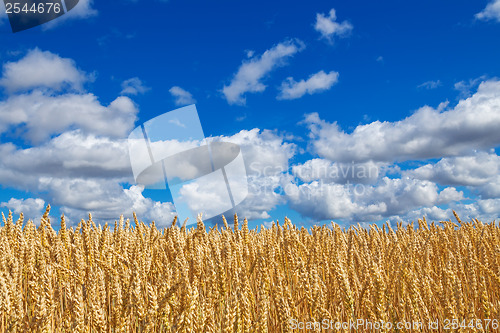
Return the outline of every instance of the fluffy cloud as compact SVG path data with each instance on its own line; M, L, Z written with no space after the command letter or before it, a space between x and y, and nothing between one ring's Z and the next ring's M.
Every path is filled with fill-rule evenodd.
M42 145L23 149L19 149L11 143L0 144L0 183L14 187L29 190L43 190L39 181L42 177L55 177L70 178L74 177L95 178L126 178L130 179L131 175L127 144L125 140L113 140L109 138L83 134L81 130L76 130L63 133Z
M0 207L4 207L12 211L16 214L24 213L25 219L26 220L30 219L34 220L38 217L42 215L42 212L45 208L45 201L39 198L33 199L34 198L22 199L11 198L8 202L4 202L0 203Z
M78 222L80 218L89 212L99 221L114 219L123 214L130 217L134 211L143 218L152 219L163 225L171 222L174 214L173 204L166 202L162 203L146 198L142 195L142 188L134 186L128 189L122 187L121 183L132 182L127 146L125 140L113 140L108 138L82 134L79 130L64 133L41 146L23 149L19 149L10 143L0 145L0 183L8 187L39 194L53 205L61 207L61 212L65 213L72 222ZM10 208L17 202L13 201L3 205Z
M121 94L135 95L142 94L143 94L149 90L150 88L144 85L144 83L138 77L134 77L126 80L122 83L122 89Z
M418 180L405 177L398 179L383 177L377 184L368 186L359 184L355 185L326 184L322 182L315 181L300 185L291 183L284 188L291 207L303 215L319 220L332 219L341 219L349 222L360 221L375 221L385 218L406 213L410 210L425 207L450 203L463 199L463 193L450 186L439 192L437 185L431 182Z
M243 130L233 135L210 138L215 141L231 142L239 145L246 165L249 192L247 198L235 210L249 219L269 219L271 210L286 203L305 217L318 220L335 219L351 222L420 217L423 213L431 218L442 219L454 209L467 216L491 217L500 213L500 194L499 157L492 152L472 152L473 149L497 147L500 141L497 129L500 124L500 81L485 81L479 87L476 93L449 109L444 103L436 109L425 107L399 122L375 122L357 127L351 134L343 132L338 125L325 122L316 114L307 115L304 122L309 128L313 151L319 155L289 167L289 163L299 150L289 137L267 130ZM59 207L73 224L90 211L98 221L110 221L123 214L129 218L134 210L142 220L155 220L157 225L168 226L175 213L172 203L149 199L141 186L125 184L133 182L126 137L134 126L138 110L130 98L121 96L107 106L102 105L93 94L75 90L79 85L70 75L59 73L59 79L27 84L15 89L0 102L0 184L5 187L31 192L36 199L11 199L0 206L39 216L46 202ZM247 82L235 96L244 101L245 88L263 85L264 75L300 50L298 42L289 42L273 48L243 64L233 80ZM194 209L209 210L217 198L203 194L205 189L186 186L183 193L186 198L196 199ZM315 75L330 76L321 72L290 86L289 96L311 93L320 85L311 80ZM442 158L436 163L429 161L420 168L400 172L394 161L426 159L430 157ZM465 186L478 196L476 201L463 203L464 195L454 187L443 188L437 185ZM173 142L164 149L182 150L183 142ZM67 72L79 71L71 60L67 59ZM21 138L33 146L20 146ZM395 170L398 178L386 177ZM4 71L5 82L12 76ZM138 88L132 81L126 87Z
M277 98L280 99L286 99L288 100L300 98L306 94L312 94L328 90L336 83L338 82L339 73L333 71L326 73L323 71L321 71L312 75L306 80L302 80L297 83L291 76L284 81L281 86L280 93Z
M107 221L114 220L122 214L127 217L131 217L134 211L141 219L149 222L154 219L158 226L169 226L175 215L175 211L173 205L168 202L160 202L147 198L142 195L143 189L138 186L132 186L126 190L115 181L111 180L100 180L76 178L68 179L41 178L45 189L50 192L51 198L55 205L62 206L61 211L68 217L71 222L76 223L90 211L96 221Z
M285 65L287 59L304 49L304 44L298 40L282 42L265 51L262 55L253 57L249 60L244 60L242 64L232 79L230 84L223 87L222 92L225 98L229 104L239 104L243 105L247 102L244 95L248 92L253 93L262 92L266 89L266 85L262 81L271 71L278 67Z
M480 152L474 155L446 158L444 158L434 164L427 164L414 170L404 173L415 178L429 180L443 185L466 186L479 186L491 182L500 172L500 157L495 154L489 154L485 152Z
M0 102L0 135L7 132L12 136L20 138L34 144L40 143L69 129L79 128L86 132L93 134L112 137L125 137L133 127L138 110L128 97L120 96L107 106L103 106L93 94L89 93L77 92L90 77L77 68L73 60L61 57L50 52L34 49L21 59L16 62L9 62L3 65L3 73L0 84L11 93L6 100ZM70 88L71 92L60 92L66 88Z
M303 182L309 183L313 181L321 181L327 183L336 183L340 184L351 183L360 183L364 184L373 183L378 179L381 174L381 170L384 166L383 164L370 161L365 163L335 163L325 159L315 158L300 164L292 166L292 172L293 176L299 179Z
M196 100L193 98L192 94L178 86L173 86L173 87L169 89L170 94L174 97L175 101L176 106L182 106L186 105L195 104Z
M153 201L142 196L142 189L133 186L129 189L124 189L121 184L133 181L128 154L127 142L124 140L85 134L80 130L65 132L40 146L21 149L10 143L0 145L0 184L12 188L37 193L54 206L58 206L75 223L88 212L92 212L97 220L105 220L114 219L123 214L131 216L132 211L136 211L143 218L153 218L160 223L170 222L174 207L169 203L162 203ZM169 218L159 221L161 214Z
M0 205L12 209L17 213L21 211L33 216L38 215L46 202L58 207L74 223L91 211L97 220L115 219L122 214L131 216L133 210L143 218L156 220L159 225L168 225L172 220L174 212L172 203L154 201L143 196L143 189L138 186L125 187L121 184L133 182L126 138L134 125L138 109L129 97L119 96L107 106L103 106L93 94L73 91L81 88L87 76L77 69L73 61L47 52L34 50L18 62L6 63L1 84L11 93L0 104L0 133L2 140L0 147L0 185L35 194L41 198L20 200L14 198ZM20 148L16 143L24 140L27 145ZM39 65L47 72L36 72ZM70 87L71 92L63 91ZM10 143L6 139L15 140Z
M101 221L108 221L116 218L122 214L131 217L133 210L144 219L153 219L159 224L163 225L171 223L175 211L172 204L168 202L157 202L143 196L141 187L133 186L128 189L122 187L121 183L132 182L126 141L122 140L83 135L79 129L71 132L64 133L41 146L23 149L18 149L12 144L6 144L0 145L0 183L5 186L37 193L42 196L53 205L61 207L61 212L65 213L72 222L78 222L80 218L91 211L95 219ZM14 207L15 201L3 205L9 208Z
M454 221L453 210L458 214L462 221L469 221L472 219L478 219L484 222L490 222L494 220L497 220L500 215L500 199L487 199L483 200L479 199L472 203L451 203L448 208L441 208L436 206L420 208L421 209L412 210L405 214L393 216L388 219L391 222L399 222L403 221L405 225L412 221L416 221L424 216L426 217L427 221L447 221L451 219Z
M0 134L10 131L16 133L16 137L21 137L31 143L41 143L56 134L62 133L66 130L73 128L79 128L89 133L117 138L121 138L127 136L134 124L138 110L134 104L128 97L122 96L117 98L107 106L102 106L94 94L75 94L49 95L37 90L31 93L10 96L6 101L0 102ZM12 131L15 126L16 130Z
M54 206L59 206L72 222L77 222L79 218L92 211L95 220L106 221L114 219L122 213L129 217L134 210L142 219L152 219L161 224L170 223L175 213L172 203L155 201L144 197L140 186L133 186L129 189L123 188L122 183L133 183L126 141L87 134L80 130L64 132L41 145L29 148L19 148L11 143L0 144L0 184L12 188L37 193ZM270 218L268 212L284 201L282 196L274 192L281 185L281 174L287 170L289 159L295 154L295 145L283 141L282 137L271 131L254 129L250 131L242 131L230 137L217 137L213 140L232 142L240 145L249 177L249 196L238 208L238 213L250 218ZM199 205L195 207L206 210L213 206L213 197L203 196L202 191L187 187L184 196ZM194 196L200 199L193 201Z
M213 137L209 140L216 144L220 142L233 143L240 147L246 171L242 170L243 174L234 168L232 173L226 170L228 177L233 177L230 182L233 199L238 197L245 200L238 205L235 212L248 218L270 218L268 212L284 201L284 197L275 191L280 187L288 169L289 160L295 155L296 148L294 144L286 142L282 136L273 131L255 129L249 130L243 130L231 136L223 136ZM206 159L200 158L201 151L194 154L183 154L179 160L171 159L165 163L165 170L168 178L173 180L174 190L176 201L187 205L191 211L211 216L221 213L221 207L228 206L230 202L225 182L211 174L211 165L203 162ZM233 145L226 149L218 150L212 149L213 158L216 169L232 161L240 150L235 153ZM169 146L181 147L186 143L162 142L165 153L160 155L168 155ZM243 192L247 192L248 185L248 194L246 198L242 198ZM202 176L204 178L195 182L190 181ZM230 215L234 213L231 209L226 215ZM216 216L215 222L220 222ZM181 210L180 214L187 213Z
M276 207L276 206L285 202L284 196L279 192L279 188L283 186L284 180L288 177L286 173L288 169L289 161L296 153L297 149L296 145L292 143L286 142L282 136L273 131L265 130L254 129L250 130L243 130L232 136L216 138L222 141L231 142L239 145L245 162L249 189L247 198L237 207L237 213L250 219L257 219L270 218L269 211Z
M73 60L67 58L63 58L50 52L33 49L27 53L25 57L16 62L9 62L4 64L0 85L10 92L21 91L37 88L60 90L64 88L69 88L77 90L81 90L84 84L89 78L89 76L77 68Z
M321 37L329 41L329 42L333 42L335 37L340 37L340 38L348 36L353 30L353 26L348 21L344 21L340 23L336 22L337 18L335 9L331 9L327 17L324 13L317 13L316 16L315 30L321 34Z
M483 10L475 15L476 18L482 20L495 20L499 22L500 22L500 0L492 0Z
M320 119L317 113L308 114L303 122L309 127L313 150L322 157L333 161L350 162L376 161L387 162L457 156L469 153L475 149L485 149L498 146L500 142L500 133L498 129L500 125L500 81L487 81L481 83L476 93L469 98L460 101L454 108L444 111L446 104L442 104L436 109L426 106L418 110L412 115L400 121L394 122L384 122L376 121L369 124L357 126L353 132L349 134L341 130L337 123L328 123Z

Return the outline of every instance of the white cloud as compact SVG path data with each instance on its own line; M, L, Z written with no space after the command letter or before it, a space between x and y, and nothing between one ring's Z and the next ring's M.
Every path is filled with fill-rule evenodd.
M481 76L473 79L459 81L454 84L454 89L458 90L460 93L460 97L462 98L466 98L471 96L473 91L477 89L478 85L482 82L487 80L486 74Z
M64 212L73 223L77 223L81 217L91 212L97 221L114 220L122 214L131 217L133 210L144 219L153 219L159 224L171 223L174 213L173 205L168 202L154 201L142 195L142 188L134 186L128 189L122 187L122 183L133 182L126 141L84 134L79 130L66 132L44 144L36 147L21 149L10 143L0 145L0 184L7 187L39 194L50 204L61 207L61 212Z
M65 88L69 88L77 90L81 90L85 82L89 80L89 76L77 68L73 60L66 58L62 58L58 55L47 51L42 51L38 49L33 49L27 53L27 55L18 61L5 63L3 67L2 76L0 80L0 86L4 87L8 92L23 91L38 88L52 89L58 91Z
M138 186L132 186L126 190L115 181L111 180L75 179L42 179L46 182L45 187L52 195L52 199L55 204L62 206L61 210L69 219L74 224L78 222L81 218L90 212L95 220L104 222L106 221L110 222L116 219L122 214L126 217L132 217L132 213L135 212L139 218L147 222L155 221L157 226L163 227L170 225L175 215L175 211L171 203L155 201L142 195L143 189Z
M283 195L275 192L280 186L285 173L288 169L288 162L295 155L296 145L285 141L284 137L273 131L265 130L261 131L257 128L250 130L243 130L231 136L211 137L210 142L223 142L236 144L240 147L246 170L247 183L242 184L238 172L232 174L231 189L234 197L244 190L244 186L248 185L248 194L244 201L237 207L237 214L251 219L256 218L270 218L269 211L285 201ZM220 208L230 201L229 197L218 196L227 193L226 184L222 181L207 176L206 170L211 170L211 166L201 163L199 154L183 154L182 159L175 162L169 162L166 166L166 172L169 177L184 180L196 179L199 175L205 175L203 181L194 183L185 183L179 190L179 202L184 201L192 211L199 212L212 216L216 213L220 213ZM229 149L217 152L216 166L221 161L233 161L235 154L233 150ZM182 142L175 145L183 145Z
M294 40L288 41L278 44L267 50L260 56L255 56L249 60L244 60L242 64L234 76L229 85L225 85L222 90L225 98L229 104L238 104L243 105L247 102L244 95L248 92L253 93L262 92L266 89L266 85L262 81L271 71L278 67L285 65L287 59L304 49L304 44L298 40Z
M302 80L297 83L291 76L282 82L280 93L277 98L280 99L284 99L288 100L300 98L306 94L310 94L311 95L320 92L328 90L335 84L338 82L339 73L334 71L327 73L326 74L323 70L319 72L312 75L306 80Z
M335 219L342 219L350 222L361 221L375 221L392 216L406 213L412 209L445 204L463 199L463 194L452 187L439 191L437 185L431 182L412 179L405 177L398 179L383 177L376 185L364 185L360 184L354 185L327 184L316 181L299 185L290 183L285 189L291 207L304 215L318 220Z
M130 216L133 210L144 218L157 220L161 224L170 223L173 217L173 207L171 203L163 203L146 198L142 194L142 189L136 186L124 189L122 183L133 182L126 138L134 126L138 110L132 100L121 95L107 106L101 105L96 96L90 93L60 92L64 85L76 89L85 81L71 59L63 59L50 53L36 50L16 63L9 63L4 68L3 83L13 91L0 104L0 132L2 139L0 146L0 183L7 188L30 192L41 198L24 200L12 199L1 206L32 214L47 202L57 207L75 222L90 211L98 220L115 219L122 213ZM43 78L38 74L26 81L15 81L16 76L33 70L36 63L46 65L62 72L51 78ZM20 147L4 139L13 139L17 142L23 141L34 146ZM35 89L26 93L18 92L27 89Z
M476 18L482 20L495 20L499 22L500 22L500 0L492 0L483 10L475 15Z
M173 87L169 89L170 94L175 98L175 104L178 106L182 106L186 105L195 104L196 102L191 93L178 86L173 86Z
M407 213L402 216L394 216L389 219L394 222L399 222L403 221L407 224L413 221L416 222L424 217L425 217L428 223L432 221L444 221L448 220L453 217L452 209L448 208L449 209L443 209L436 206L426 207L411 211Z
M487 149L500 145L500 133L498 129L500 125L500 81L488 81L481 83L476 93L468 99L462 100L455 107L445 111L446 103L436 109L426 106L418 110L412 115L402 120L395 122L383 122L377 121L364 125L359 125L349 134L341 130L337 123L328 123L320 119L317 113L308 114L303 122L309 127L313 150L321 157L340 162L361 162L369 160L387 162L436 158L451 156L460 156L469 153L475 149Z
M335 9L331 9L327 17L324 13L317 13L316 16L315 30L320 33L322 38L326 39L332 43L335 37L340 37L340 38L348 36L353 30L353 26L348 21L344 21L340 23L336 22L337 18Z
M479 195L482 199L500 198L500 175L496 175L495 177L491 177L488 181L481 185L473 187L471 187L472 192Z
M25 221L29 219L35 220L38 217L42 215L42 212L45 208L45 201L39 198L33 199L34 198L22 199L11 198L8 202L4 202L0 203L0 207L4 207L12 211L16 214L24 213Z
M481 199L471 203L451 203L448 208L441 208L436 206L423 208L411 211L406 214L399 216L394 216L389 219L394 222L404 221L406 225L408 222L415 221L415 222L425 216L428 222L433 221L447 221L451 219L454 221L455 219L453 215L452 210L456 212L462 221L469 221L476 218L484 222L488 223L494 220L498 220L500 216L500 199L491 199L481 200Z
M251 130L243 130L229 137L223 136L210 138L215 142L227 142L236 144L240 147L242 156L246 167L247 184L242 184L237 177L232 179L231 188L234 196L244 191L243 186L248 185L248 195L237 207L236 211L231 210L225 215L231 215L236 212L241 216L251 219L270 217L269 212L278 205L285 202L284 195L276 192L281 185L288 167L289 160L295 155L296 145L284 141L284 138L273 131L265 130L261 131L256 128ZM223 194L227 193L225 183L206 177L202 183L187 183L180 189L181 199L185 201L192 210L201 212L213 216L215 209L224 206L223 204L228 202L229 198L219 197L213 193L219 193ZM184 167L181 171L185 173L189 170ZM217 155L223 160L226 159L221 155ZM191 179L194 177L186 177Z
M281 204L287 204L304 216L318 220L339 219L350 222L419 217L423 214L442 220L453 208L461 214L490 218L500 212L500 158L493 151L472 153L473 149L496 147L500 142L498 130L500 123L500 81L486 81L481 84L475 94L449 110L445 104L437 108L425 107L399 122L375 122L357 127L351 134L344 133L338 125L325 122L316 114L307 115L305 122L311 131L312 146L319 157L294 165L289 173L289 163L299 150L290 140L296 139L267 130L243 130L229 137L214 137L215 141L228 141L240 145L246 165L249 189L248 197L236 208L239 215L254 219L269 219L271 211ZM31 192L36 199L11 199L0 206L39 216L46 202L58 207L74 223L91 211L98 221L112 221L123 214L129 218L134 210L143 221L155 220L159 226L168 226L173 219L174 209L173 204L145 198L142 186L122 185L133 182L126 137L135 124L137 108L128 97L120 96L108 106L103 106L92 93L57 92L57 84L45 84L46 91L35 85L30 92L20 93L15 90L0 103L0 184L5 187ZM401 172L393 162L410 159L419 160L430 157L443 158L437 163L428 162L420 168ZM198 197L197 208L209 210L216 198L205 197L200 189L186 188L185 196ZM437 185L466 186L479 197L471 203L462 204L463 194L454 187L441 188ZM297 83L308 87L297 89L303 94L310 92L309 79ZM24 139L35 146L20 148L18 139ZM66 78L59 81L61 85L73 85ZM399 178L388 178L386 174L400 174ZM264 55L248 61L262 61ZM273 68L282 60L275 57ZM259 74L255 82L259 82L265 77ZM17 144L3 139L13 138Z
M416 169L404 173L414 178L429 180L443 185L468 186L478 186L486 184L492 181L500 172L500 157L495 154L489 154L485 152L480 152L474 155L446 158L444 158L434 164L430 163Z
M430 90L433 89L435 89L441 86L442 84L440 80L434 81L430 80L432 81L427 81L417 86L418 88L422 88Z
M309 183L315 181L321 181L327 183L333 183L344 184L348 182L353 183L361 183L365 184L370 183L374 183L382 173L383 164L379 163L375 163L371 161L363 163L335 163L325 159L315 158L300 164L292 166L292 174L297 178L304 182Z
M134 77L126 80L122 83L122 89L121 94L135 95L142 94L143 94L149 90L151 89L143 84L145 83L143 83L138 77Z
M40 146L25 148L19 148L11 143L0 144L0 183L17 188L37 191L42 189L39 179L43 177L64 178L82 177L87 178L119 178L126 179L132 176L126 140L120 140L83 134L81 130L67 131Z
M218 137L216 140L231 142L239 145L244 159L247 172L249 190L247 198L238 206L237 213L250 219L263 218L270 218L269 212L278 205L286 201L282 193L277 193L277 191L282 184L288 167L289 161L296 153L297 148L295 144L286 142L283 137L277 134L273 131L265 130L254 129L250 130L243 130L230 137Z
M11 143L0 144L0 184L7 187L39 194L49 203L60 208L74 223L91 211L95 219L100 221L116 219L121 213L130 216L133 210L142 218L155 220L162 223L170 223L174 213L174 208L171 203L152 200L144 197L140 186L133 186L129 189L124 189L121 183L133 183L126 141L87 134L80 130L67 131L39 146L28 148L19 148ZM269 211L285 201L282 195L273 192L280 186L281 173L287 169L289 159L294 155L295 147L273 132L255 129L250 131L244 130L230 137L217 137L212 139L240 144L249 176L250 193L246 201L239 206L238 212L249 218L269 218ZM199 196L198 206L208 211L214 203L211 198L200 196L201 191L194 191L185 194L190 197Z
M32 143L40 143L53 136L75 127L89 133L117 138L126 137L133 127L138 110L134 104L128 97L122 96L117 98L107 106L102 106L94 94L75 94L49 95L37 90L28 94L12 95L6 101L0 102L0 134L10 130L17 137Z

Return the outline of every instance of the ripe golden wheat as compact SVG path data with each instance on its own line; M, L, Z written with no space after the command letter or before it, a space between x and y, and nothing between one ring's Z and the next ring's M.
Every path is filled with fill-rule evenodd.
M224 219L222 228L214 227L207 232L200 218L196 228L177 227L175 219L173 226L159 231L152 222L149 226L135 219L134 227L122 217L112 228L96 226L91 217L74 228L67 228L63 216L60 231L56 232L49 223L49 206L38 227L30 220L23 227L23 215L15 223L10 213L0 230L0 332L291 332L293 322L347 322L362 318L370 321L408 322L452 319L469 320L499 319L500 315L500 227L494 223L484 224L477 220L463 222L456 216L458 225L451 221L429 224L424 220L418 220L418 227L398 225L394 230L388 225L342 229L337 225L299 229L286 218L282 225L275 223L270 229L249 230L246 219L240 228L236 215L232 229ZM425 326L418 331L431 331ZM463 332L473 331L467 327Z

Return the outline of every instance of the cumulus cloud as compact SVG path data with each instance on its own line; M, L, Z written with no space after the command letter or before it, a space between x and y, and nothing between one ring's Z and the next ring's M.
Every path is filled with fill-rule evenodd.
M138 186L123 188L122 183L133 183L128 155L127 145L125 141L90 135L85 135L79 130L64 133L41 146L22 149L16 147L10 143L0 145L0 184L12 188L37 193L45 198L52 205L61 207L61 212L65 213L72 222L78 222L80 218L91 211L95 219L101 221L115 219L122 214L130 217L134 211L145 219L153 219L160 224L171 223L175 211L171 203L154 201L142 195L143 189Z
M133 186L128 189L123 187L123 183L133 183L127 144L124 140L86 134L80 130L65 132L41 145L28 148L20 148L11 143L0 144L0 184L7 187L37 193L53 205L59 206L71 221L76 222L91 211L95 220L107 221L117 218L121 213L129 217L134 210L142 219L153 219L158 223L170 223L176 211L170 202L154 201L143 196L141 186ZM288 162L295 152L295 145L285 142L282 137L273 132L265 130L254 129L249 131L243 130L230 137L217 137L212 140L237 143L241 147L249 177L250 192L248 198L238 208L238 213L250 218L269 218L269 211L285 201L283 196L274 192L281 184L281 173L287 170ZM183 194L188 198L199 197L196 208L206 211L214 204L213 197L203 196L203 189L187 188Z
M19 148L11 143L1 144L0 149L1 158L0 163L0 183L14 187L32 190L41 190L41 184L37 181L42 177L62 177L107 178L111 177L124 179L131 177L131 171L126 140L114 140L107 137L98 137L94 135L86 135L79 130L65 132L42 145L28 148Z
M113 101L107 106L103 106L93 94L80 91L84 83L88 80L89 76L77 68L72 59L64 58L50 52L35 49L28 52L26 56L16 62L9 62L4 64L2 77L0 83L10 94L5 101L0 101L0 135L9 131L10 136L21 138L27 142L37 144L65 131L70 129L79 128L88 133L112 137L125 137L133 126L138 111L133 102L128 97L120 96ZM66 88L70 91L62 91Z
M143 84L145 83L143 83L138 77L134 77L126 80L122 83L122 89L121 94L135 95L142 94L143 94L149 90L151 89Z
M224 166L232 161L240 150L245 166L246 173L242 173L234 168L232 173L226 170L228 177L234 177L230 181L233 198L245 199L237 207L236 211L231 210L225 215L230 215L236 212L240 215L251 219L258 218L270 218L269 211L285 201L283 195L275 192L282 185L282 178L286 176L289 160L297 153L295 144L287 142L282 135L278 135L275 131L254 129L250 130L242 130L231 136L223 136L211 137L210 141L216 145L221 142L237 144L227 149L217 150L217 158L213 157L216 171L213 175L211 165L200 161L200 152L193 154L183 154L181 159L168 160L165 164L165 172L168 178L173 180L174 190L179 203L186 205L191 211L203 213L206 217L221 213L221 207L231 208L230 201L225 182L216 177L220 166ZM185 146L192 149L193 143L180 142L176 144L164 141L161 145L163 150L159 155L164 156L171 155L168 151L170 147L177 148ZM234 146L240 148L237 152L233 151ZM203 176L201 181L190 181L198 179ZM247 191L248 185L248 195L243 198ZM214 221L219 222L216 216Z
M317 181L300 185L291 183L285 188L285 192L292 208L305 216L309 216L318 220L333 219L341 219L349 222L362 221L376 221L384 218L406 213L410 210L425 207L450 203L463 199L463 193L450 186L440 191L435 183L414 179L407 177L392 179L384 176L376 185L351 185L327 184Z
M351 33L353 29L353 25L347 21L344 21L340 23L336 22L337 18L335 9L331 9L328 16L322 13L317 13L316 15L315 30L321 34L321 37L329 41L329 42L333 42L334 38L337 37L342 38L347 36Z
M500 23L500 0L492 0L492 1L488 3L486 7L480 12L475 15L476 18L482 20L495 20Z
M138 110L133 102L128 97L122 96L117 98L107 106L101 105L96 96L90 93L84 94L66 94L58 95L46 94L40 91L35 91L30 93L10 96L7 100L0 102L0 134L10 131L18 137L31 143L38 144L53 136L73 128L79 128L89 133L117 138L125 138L133 127Z
M451 108L444 104L437 108L424 107L399 122L376 122L359 126L351 133L344 133L338 125L325 122L316 114L308 114L303 122L309 127L313 158L296 162L290 169L290 163L300 150L293 142L294 137L279 134L275 131L256 129L240 131L231 136L214 137L210 140L231 142L239 145L245 162L249 190L248 197L233 211L250 219L269 219L271 211L279 206L287 204L305 217L318 220L335 219L352 222L416 217L418 213L441 219L453 209L462 213L488 217L499 213L500 181L499 157L493 152L471 151L499 146L500 138L497 129L500 124L500 82L491 80L480 84L476 93ZM155 220L159 226L168 226L176 213L171 202L149 199L141 186L133 184L133 178L126 139L135 124L138 109L130 98L121 96L105 107L92 93L63 90L79 86L61 73L62 79L33 84L25 84L22 89L15 89L0 102L0 183L3 187L31 192L34 199L14 199L0 203L0 207L27 212L38 217L47 203L58 206L73 224L90 211L98 221L111 221L123 214L129 218L134 210L142 220ZM267 73L296 52L301 45L291 42L280 51L277 46L264 54L247 60L253 65L240 71L250 73L252 66L257 66L256 76L235 75L255 85L261 84ZM182 194L195 200L196 209L208 211L219 198L204 195L206 189L186 186ZM439 162L427 161L425 165L414 170L400 171L394 161L419 160L438 156ZM288 95L312 93L317 86L309 82L312 77L295 83L295 90ZM151 144L153 150L183 150L185 142L172 142L168 145L162 142ZM471 193L478 193L477 201L463 203L464 194L454 186L467 186ZM245 91L234 96L244 100ZM206 184L225 187L223 183ZM25 145L20 146L20 139L25 139ZM69 70L78 68L68 59L72 65ZM193 171L183 168L184 174ZM127 87L138 87L132 82Z
M196 102L191 93L178 86L173 86L173 87L169 89L170 94L174 97L175 101L176 106L183 106L193 104L197 103Z
M283 194L278 191L283 184L288 168L290 159L297 153L297 145L286 141L283 136L279 135L275 131L265 130L254 129L250 130L243 130L231 136L225 137L218 137L216 140L224 141L234 143L239 145L243 156L247 173L248 185L248 196L237 208L237 213L250 219L257 219L270 218L269 212L278 205L286 202Z
M403 215L398 215L387 218L391 222L403 222L405 225L412 221L416 221L424 216L426 217L427 221L447 221L451 219L454 221L455 219L452 211L455 211L463 221L469 221L472 219L478 219L484 222L490 222L494 220L497 220L500 215L500 199L487 199L483 200L479 199L471 203L451 203L447 207L443 208L436 206L420 208L415 210L412 210Z
M403 222L406 224L413 221L416 222L424 217L425 217L427 221L445 221L450 219L453 215L451 208L445 209L435 206L430 207L426 207L411 211L407 213L402 216L394 216L389 219L394 222Z
M46 202L58 207L74 223L91 211L97 220L117 219L122 213L131 216L133 210L143 218L156 220L159 225L169 224L173 219L174 211L172 203L155 201L143 196L141 186L125 186L133 182L126 138L134 126L138 111L132 100L123 96L118 97L107 106L103 106L93 94L62 90L66 87L75 90L83 84L85 74L79 71L72 60L62 58L51 53L34 50L18 62L5 64L2 84L12 92L0 104L0 134L2 138L0 145L0 184L8 189L27 191L40 197L36 199L12 199L0 205L12 209L17 213L21 211L37 217ZM36 64L46 65L57 71L55 76L39 74L36 70ZM16 75L26 75L25 81L17 80ZM35 71L34 77L23 74ZM24 140L25 146L17 145Z
M36 88L52 89L58 91L64 88L68 88L77 90L81 90L84 84L90 77L85 73L77 68L73 60L67 58L63 58L56 54L46 51L42 51L38 49L34 49L26 53L28 54L17 62L8 62L3 65L2 77L0 80L0 86L4 87L8 92L24 91Z
M8 202L4 202L0 203L0 207L4 207L8 209L14 213L17 214L23 213L26 220L30 219L34 220L38 217L42 215L42 212L45 208L45 201L39 198L33 199L35 198L21 199L11 198Z
M467 186L479 186L491 182L500 172L500 158L498 155L484 152L480 152L470 156L463 156L447 158L443 158L436 163L430 163L413 170L404 173L414 178L429 180L444 185Z
M305 48L304 43L298 40L290 40L276 45L259 56L254 56L248 60L244 60L242 64L232 79L229 85L225 85L222 90L223 95L229 104L237 104L244 105L246 102L245 93L253 93L262 92L266 89L266 85L262 82L271 71L286 64L286 60L293 56Z
M292 175L304 182L309 183L313 181L321 181L327 183L333 183L344 184L348 182L353 183L361 183L365 184L370 183L374 183L382 173L381 169L385 167L385 164L377 163L371 161L363 163L335 163L325 159L315 158L292 167Z
M127 217L131 217L134 211L141 219L149 222L154 220L158 226L169 226L175 215L175 211L173 205L169 202L159 202L143 196L143 188L133 185L129 189L123 188L120 184L113 180L103 180L76 178L69 179L65 179L43 178L44 188L50 191L51 197L56 205L62 206L61 211L68 217L71 222L76 223L90 211L96 221L110 221L114 220L122 214Z
M302 80L297 82L291 77L287 78L282 84L280 89L280 93L277 98L280 99L286 99L288 100L300 98L306 94L310 94L311 95L320 92L328 90L335 84L338 82L339 73L334 71L327 73L326 74L323 70L319 72L312 75L306 80Z
M377 121L364 125L357 126L352 133L347 133L342 130L337 123L329 123L320 119L318 113L307 114L304 123L309 127L313 150L321 157L340 162L361 162L370 160L384 162L414 160L452 156L459 156L470 153L473 149L486 149L498 146L500 142L500 133L498 129L500 125L500 82L492 80L481 83L476 93L472 96L459 102L455 107L445 111L447 104L442 104L437 109L427 106L421 108L412 115L397 122Z
M213 216L220 213L224 210L231 209L226 215L230 215L235 212L247 218L269 218L269 212L279 204L284 202L284 197L275 191L281 186L282 179L287 171L289 160L295 155L296 145L285 141L283 135L279 135L274 131L254 129L250 130L242 130L231 136L220 136L209 138L216 148L219 142L236 144L220 150L212 150L212 154L216 153L217 158L213 157L214 165L216 170L213 174L210 162L204 163L199 151L194 154L182 154L182 158L169 160L165 163L165 172L169 180L169 184L171 192L176 194L176 202L182 205L180 213L187 214L186 207L193 212L202 213L206 216ZM231 208L231 202L225 182L220 179L220 166L226 166L227 177L231 177L230 182L232 195L238 206L234 212ZM245 166L244 170L234 169L230 173L227 168L227 163L231 163L240 150ZM172 143L163 141L161 146L165 145L162 156L171 155L167 152ZM186 145L181 142L174 147L181 147Z

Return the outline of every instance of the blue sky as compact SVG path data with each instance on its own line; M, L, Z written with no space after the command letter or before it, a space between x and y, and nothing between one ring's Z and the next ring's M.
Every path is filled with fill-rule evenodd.
M497 41L500 31L500 1L339 2L311 1L303 3L222 1L209 3L200 1L101 1L81 0L77 7L58 20L14 35L4 14L0 18L2 76L0 80L0 211L25 212L29 218L38 218L48 202L53 206L52 217L65 213L74 224L89 212L102 221L114 221L122 213L129 217L134 209L143 220L154 220L168 226L174 207L160 194L135 186L125 142L131 130L148 120L182 106L195 103L205 135L239 144L249 173L249 196L236 210L254 225L289 216L293 222L305 225L333 220L340 224L403 220L408 222L422 216L436 220L451 218L452 208L464 216L495 220L500 212L500 136L497 129L500 124L500 48ZM285 172L263 173L265 166Z

